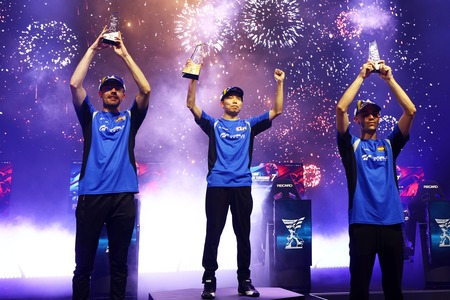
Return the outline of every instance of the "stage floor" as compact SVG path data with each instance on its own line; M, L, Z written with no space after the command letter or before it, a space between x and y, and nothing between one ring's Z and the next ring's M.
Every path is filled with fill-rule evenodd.
M71 300L71 278L48 278L46 279L33 279L11 280L4 279L0 280L0 300ZM282 299L329 300L348 300L348 291L345 287L345 283L341 283L340 287L334 286L335 291L331 291L330 287L326 288L326 281L319 284L313 279L311 293L304 294L276 287L269 287L265 285L256 285L256 288L261 292L261 297L255 299L268 300ZM188 300L192 299L201 300L202 286L194 276L187 276L192 280L185 282L186 286L182 288L167 289L155 280L148 282L141 282L137 298L127 298L127 300L173 300ZM418 289L404 289L404 300L446 300L450 299L450 289L432 290ZM231 300L233 299L240 300L251 299L248 297L238 296L236 287L232 279L225 283L223 278L221 287L218 287L216 300ZM376 287L371 287L370 300L380 300L384 299L382 292ZM107 298L96 298L96 300L107 300ZM163 278L165 282L169 282L168 278ZM181 277L183 274L177 274Z
M450 290L410 290L403 292L404 300L446 300L450 299ZM349 295L347 292L343 293L316 293L307 295L305 299L310 300L348 300ZM384 300L384 294L380 291L370 292L370 300Z
M349 295L347 292L325 293L313 293L305 295L290 291L285 289L273 287L263 287L258 289L261 295L256 299L265 300L347 300ZM180 290L159 292L149 294L148 300L199 300L202 290L200 289L184 289ZM404 300L446 300L450 299L450 290L422 290L412 291L404 291ZM239 296L235 288L222 288L217 290L215 300L236 300L251 299L247 297ZM370 300L383 300L385 295L380 291L375 292L370 292Z
M200 294L201 296L202 289L185 289L181 290L169 291L150 293L148 299L149 300L197 300L201 299ZM301 300L306 299L304 295L290 291L285 289L273 287L264 287L260 288L257 288L260 293L260 297L256 299L267 300L287 299L292 300ZM220 288L216 290L216 300L235 300L250 299L247 297L239 296L237 292L236 288Z
M261 293L260 299L294 299L317 300L348 300L349 276L348 268L311 269L311 289L309 293L271 286L267 270L263 265L252 269L252 279L255 286ZM194 271L190 272L152 273L139 274L139 279L137 300L148 300L150 295L156 300L163 300L177 299L181 300L194 299L201 300L202 283L201 285L202 271ZM59 278L33 278L11 279L0 279L0 300L22 299L31 300L71 300L71 277L61 277ZM425 289L424 283L423 270L413 262L405 262L404 279L404 300L450 300L450 288L431 290ZM236 270L219 270L216 275L218 280L217 300L224 299L249 299L249 297L238 296L237 291ZM383 299L379 266L375 266L371 284L371 300L379 300Z

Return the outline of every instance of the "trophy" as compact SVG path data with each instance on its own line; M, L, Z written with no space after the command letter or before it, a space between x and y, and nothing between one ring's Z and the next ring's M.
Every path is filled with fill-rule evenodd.
M110 17L110 21L109 25L108 32L105 33L102 39L102 42L107 44L118 45L118 43L115 38L119 36L118 27L118 12L113 12Z
M377 44L375 40L371 42L369 42L369 60L371 60L375 62L375 70L371 71L375 73L380 73L378 61L380 61L380 57Z
M204 48L205 44L198 44L195 48L190 58L191 59L193 63L189 65L188 64L183 68L182 73L182 77L184 78L188 78L196 80L198 80L204 56L205 56Z

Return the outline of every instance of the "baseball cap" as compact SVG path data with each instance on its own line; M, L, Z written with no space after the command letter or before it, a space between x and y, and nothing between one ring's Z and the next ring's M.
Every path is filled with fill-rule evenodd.
M102 87L108 82L114 82L119 84L124 90L125 92L126 88L123 80L121 77L114 75L110 75L102 78L101 82L98 89L101 90Z
M236 94L240 96L243 100L243 97L244 93L242 89L238 87L232 86L233 87L228 87L224 89L221 95L220 100L221 101L223 101L228 95L232 94Z
M370 100L358 100L357 102L357 106L354 111L354 116L357 116L360 111L364 108L370 105L373 106L379 111L381 110L381 107L374 102Z

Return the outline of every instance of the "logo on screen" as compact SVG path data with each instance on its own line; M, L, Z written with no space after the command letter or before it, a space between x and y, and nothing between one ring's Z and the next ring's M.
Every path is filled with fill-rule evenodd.
M282 220L289 232L289 236L287 238L287 242L285 246L285 249L301 249L303 248L304 240L299 237L297 231L301 227L305 217L301 217L303 218L288 220L290 219L282 219Z
M440 236L439 247L450 247L450 237L449 233L450 219L435 219L435 220L439 226L442 232L442 233Z

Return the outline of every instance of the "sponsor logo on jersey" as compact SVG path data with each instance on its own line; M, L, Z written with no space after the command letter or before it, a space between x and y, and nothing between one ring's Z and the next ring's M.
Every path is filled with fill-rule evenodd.
M231 135L227 133L221 133L220 136L222 139L243 139L245 138L245 134L237 134Z
M123 116L119 116L115 121L116 123L120 121L125 121L126 120L126 116L124 114Z
M124 126L116 126L112 128L109 128L105 125L103 125L99 127L99 131L103 132L107 131L111 133L117 132L123 130Z
M361 156L364 161L372 160L370 161L375 161L379 162L388 161L388 156L373 156L369 154L365 154Z

